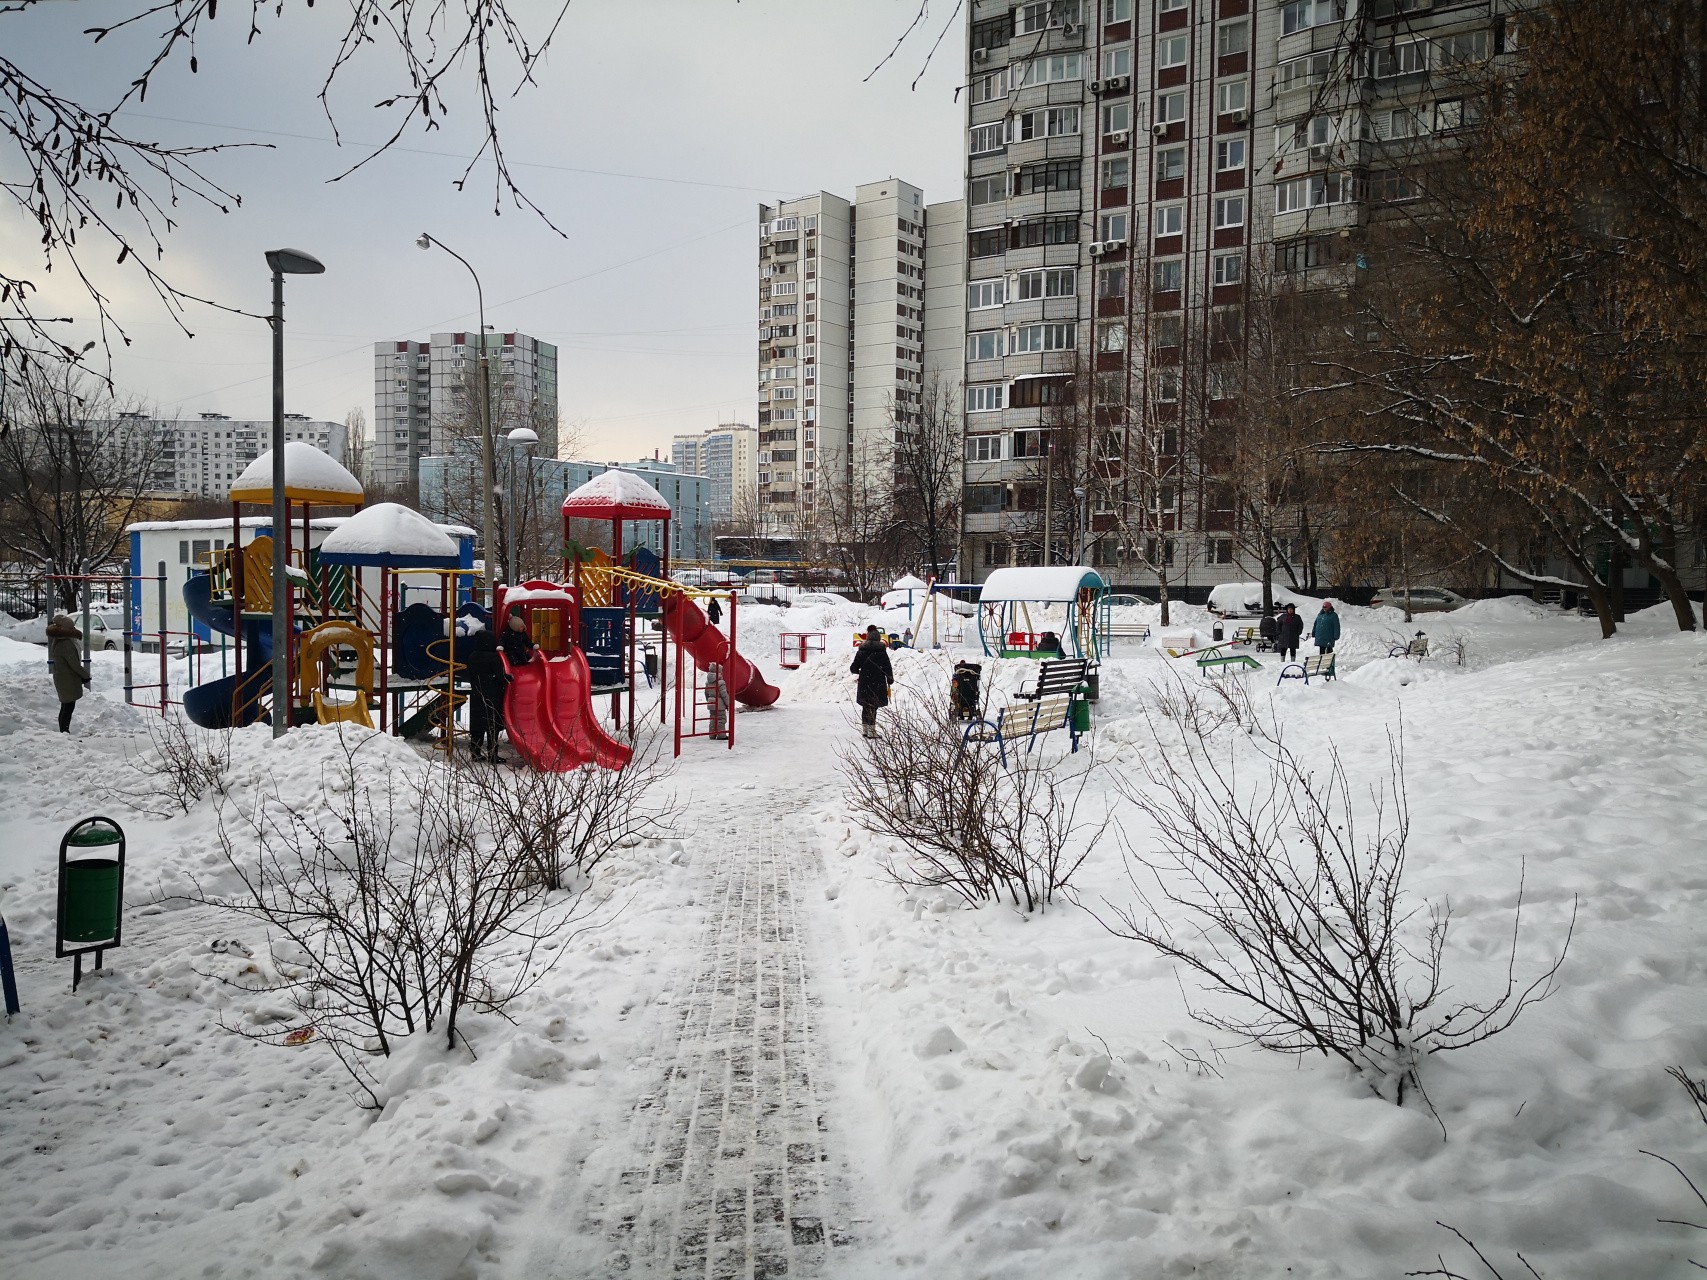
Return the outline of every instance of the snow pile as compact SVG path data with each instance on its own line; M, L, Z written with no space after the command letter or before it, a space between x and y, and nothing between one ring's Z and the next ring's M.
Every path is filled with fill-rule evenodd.
M329 455L307 442L287 441L284 446L284 471L287 492L296 491L345 496L359 503L363 493L362 485L349 471ZM271 496L273 481L273 453L269 449L247 465L230 487L232 500L259 501Z
M670 515L669 503L650 483L635 473L613 468L585 482L566 497L562 507L564 515L588 518L611 518L618 515L629 518L663 519Z
M321 554L331 556L376 556L386 554L405 556L417 560L435 559L444 561L445 567L455 567L459 559L459 549L455 541L440 527L423 515L400 503L375 504L350 517L326 537L320 548Z

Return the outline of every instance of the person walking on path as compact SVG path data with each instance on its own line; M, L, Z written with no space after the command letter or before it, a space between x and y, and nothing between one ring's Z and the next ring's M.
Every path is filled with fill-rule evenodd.
M1286 603L1278 621L1278 632L1275 644L1276 650L1285 661L1295 661L1303 629L1303 620L1292 603Z
M68 616L57 613L46 627L46 634L49 642L48 657L55 689L60 701L58 724L60 732L69 733L75 706L91 682L91 671L84 662L81 647L82 633Z
M861 711L863 737L877 739L876 721L878 709L888 704L890 687L893 683L893 670L881 629L874 624L867 628L864 640L857 651L849 670L859 678L856 699Z
M706 613L707 618L713 627L720 625L722 614L722 607L717 598L713 597L707 604Z
M1312 627L1312 637L1319 652L1323 654L1332 653L1341 631L1339 616L1333 607L1331 601L1324 601Z

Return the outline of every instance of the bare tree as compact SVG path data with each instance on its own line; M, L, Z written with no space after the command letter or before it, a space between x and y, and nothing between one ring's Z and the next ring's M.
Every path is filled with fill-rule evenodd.
M346 464L351 473L366 485L370 442L367 433L367 417L364 409L356 405L347 411L344 420L346 432Z
M899 409L891 399L889 416L895 435L892 463L894 472L897 525L911 566L939 578L945 565L957 556L964 468L964 435L963 391L960 384L933 373L924 386L915 410Z
M861 449L848 473L837 475L833 469L820 469L813 532L822 543L824 560L839 572L843 582L859 600L875 600L895 577L902 558L895 511L895 490L889 450L869 443Z
M16 352L0 368L0 510L0 545L9 560L32 566L43 575L89 574L116 557L127 525L140 517L160 481L157 474L170 438L157 424L137 411L125 409L91 379L70 366L39 364ZM75 604L76 585L62 581L57 588L61 608Z

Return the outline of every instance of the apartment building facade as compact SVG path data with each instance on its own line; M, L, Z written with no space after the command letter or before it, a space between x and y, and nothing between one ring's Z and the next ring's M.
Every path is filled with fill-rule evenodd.
M891 178L858 186L852 201L824 192L759 208L758 506L763 523L780 531L813 522L827 496L856 483L887 482L893 433L918 417L928 367L958 372L960 289L930 288L932 280L958 279L963 248L962 202L928 207L918 186Z
M750 521L758 509L758 482L759 430L747 424L728 423L702 433L677 435L672 440L671 461L681 473L703 477L708 481L708 503L712 524L723 527L737 520Z
M1419 193L1405 171L1418 152L1478 118L1463 72L1512 48L1517 4L1490 0L1044 0L1038 4L974 0L967 24L966 490L962 573L980 580L996 566L1070 557L1100 565L1121 582L1208 584L1247 577L1232 486L1219 470L1238 425L1251 289L1355 288L1361 227ZM1076 467L1050 455L1071 415Z
M272 420L234 420L228 415L206 412L193 419L156 419L142 412L126 412L116 422L90 423L88 428L99 448L110 442L136 456L148 458L153 472L150 487L164 495L225 499L232 484L248 464L271 448ZM350 462L345 424L311 419L302 414L284 414L285 439L310 443L346 467Z
M421 459L454 451L454 438L478 434L480 333L456 332L435 333L425 342L402 340L374 343L374 411L366 483L381 488L409 486L419 480ZM555 458L558 451L558 354L555 346L522 333L488 331L484 336L490 382L492 428L497 438L524 424L539 433L538 457Z

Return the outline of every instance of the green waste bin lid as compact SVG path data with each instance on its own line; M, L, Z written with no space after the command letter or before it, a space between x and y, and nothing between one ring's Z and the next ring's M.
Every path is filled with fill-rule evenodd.
M118 844L122 837L120 831L115 827L104 825L93 825L69 835L65 843L73 847L91 847Z

